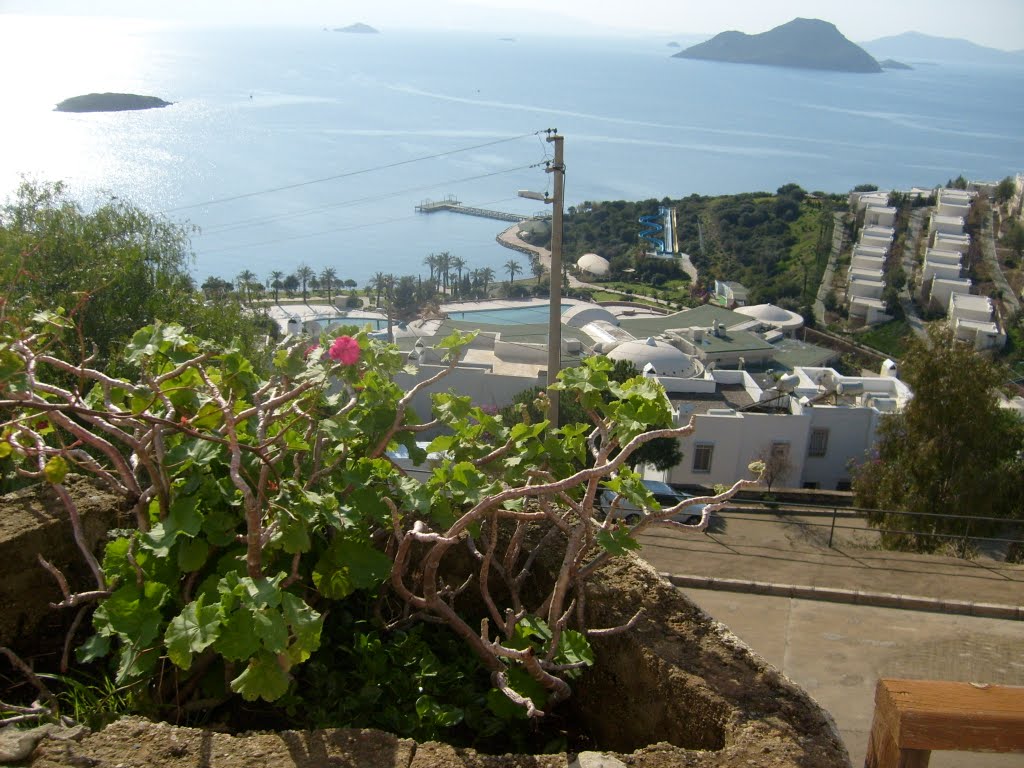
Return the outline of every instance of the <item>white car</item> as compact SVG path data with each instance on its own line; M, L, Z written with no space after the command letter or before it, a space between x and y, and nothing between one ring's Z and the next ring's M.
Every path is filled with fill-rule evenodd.
M634 504L610 490L603 490L599 498L599 514L602 519L609 514L615 519L622 519L629 525L634 525L639 522L646 511L640 509ZM667 484L659 481L643 480L643 484L652 495L662 509L670 508L691 497L687 494L677 491ZM695 505L684 508L669 519L683 524L694 525L701 520L705 505Z

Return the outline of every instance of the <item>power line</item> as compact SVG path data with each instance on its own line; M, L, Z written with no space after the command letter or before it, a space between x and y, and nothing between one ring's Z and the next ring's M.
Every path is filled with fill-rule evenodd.
M160 212L164 214L224 203L277 192L289 190L377 171L389 169L427 160L439 158L518 140L529 136L536 135L541 132L532 132L476 145L405 160L358 170L341 173L330 176L262 190L245 193L167 209Z
M338 208L353 206L368 202L379 201L411 192L421 191L447 185L453 185L482 179L501 174L537 167L538 163L478 175L417 186L380 194L351 199L316 207L277 215L256 217L219 224L203 229L200 234L218 234L240 228L271 223L282 220L310 215Z
M365 222L360 224L338 227L297 235L213 249L202 251L207 255L234 251L244 248L252 248L315 237L323 235L383 225L416 218L415 214L411 216L404 216L372 222ZM532 164L489 173L471 178L476 179L500 175L536 166ZM435 184L429 186L434 187L439 186Z

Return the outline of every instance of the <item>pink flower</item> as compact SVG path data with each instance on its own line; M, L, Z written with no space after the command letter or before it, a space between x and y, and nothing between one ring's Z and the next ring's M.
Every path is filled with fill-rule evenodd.
M353 365L359 360L360 352L358 342L350 336L345 335L336 338L329 348L328 354L331 359L344 365Z

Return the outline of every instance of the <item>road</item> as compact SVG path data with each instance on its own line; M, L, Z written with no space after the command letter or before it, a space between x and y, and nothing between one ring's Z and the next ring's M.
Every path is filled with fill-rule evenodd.
M686 588L682 591L712 616L727 625L745 643L805 689L834 716L855 766L862 766L873 709L874 688L878 677L941 679L1024 685L1024 621L1020 621L805 600L745 593ZM938 598L1020 605L1024 596L1024 565L1009 565L987 557L968 562L954 558L889 552L878 549L875 534L864 528L837 529L832 548L827 547L830 530L827 519L806 517L786 519L773 515L725 512L707 535L683 530L663 530L641 535L642 553L660 572L799 585L826 586ZM935 752L930 763L933 768L1007 768L1021 765L1021 755L994 755Z

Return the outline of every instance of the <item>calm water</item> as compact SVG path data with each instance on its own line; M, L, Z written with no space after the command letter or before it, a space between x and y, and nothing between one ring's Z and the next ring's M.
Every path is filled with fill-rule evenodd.
M547 322L550 316L550 309L548 305L536 305L503 309L481 310L475 310L460 312L447 312L449 319L453 320L495 325L536 324L542 324ZM561 312L574 305L562 303Z
M195 226L196 277L293 270L300 262L363 282L375 272L426 273L423 258L443 249L466 260L470 269L490 266L501 280L505 261L525 258L494 244L503 223L452 214L415 214L416 203L453 194L465 203L523 213L537 212L540 204L515 197L518 189L545 191L549 177L536 165L548 156L549 146L534 132L556 126L565 137L567 202L770 190L793 180L810 190L841 191L868 181L886 188L937 184L962 172L970 178L997 179L1021 169L1024 152L1024 71L932 66L878 75L847 75L674 60L663 40L498 39L497 35L390 32L369 37L312 29L211 30L0 16L0 65L5 73L5 120L0 128L0 191L9 194L22 174L39 179L64 179L87 205L104 190ZM53 112L53 105L65 97L96 91L127 91L160 96L176 104L160 111L76 115Z

